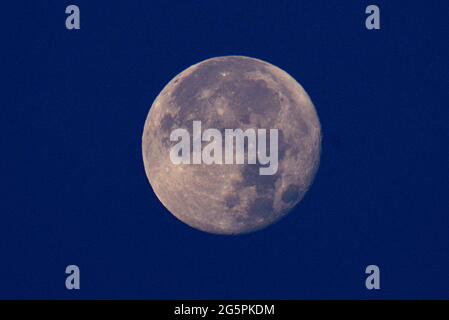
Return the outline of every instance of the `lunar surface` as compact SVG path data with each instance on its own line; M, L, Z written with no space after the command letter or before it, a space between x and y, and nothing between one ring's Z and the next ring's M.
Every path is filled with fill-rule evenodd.
M153 103L145 123L142 141L143 158L146 174L155 193L166 209L180 220L194 228L210 233L232 235L246 233L262 229L280 219L299 203L312 183L319 164L321 140L320 123L313 104L304 89L289 74L273 65L257 59L240 56L226 56L206 60L190 67L178 75L168 83ZM239 128L243 130L250 128L278 129L278 171L272 175L259 175L260 164L172 164L169 154L174 142L169 140L171 132L178 128L186 128L192 135L192 124L194 120L202 121L202 129L215 128L221 131Z

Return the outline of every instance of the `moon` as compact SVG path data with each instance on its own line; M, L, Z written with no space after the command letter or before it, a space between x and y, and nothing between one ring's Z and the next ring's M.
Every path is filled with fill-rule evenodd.
M258 59L241 56L223 56L209 59L196 64L183 71L167 84L152 104L144 126L142 141L142 149L145 172L154 191L161 203L177 218L192 227L209 233L227 235L238 235L262 229L274 223L291 211L302 199L312 183L319 165L321 145L321 126L313 103L301 85L291 76L276 66ZM232 165L216 164L175 165L170 160L169 151L176 142L170 141L170 132L182 127L192 133L192 121L201 120L203 129L214 128L224 132L226 128L246 130L252 128L278 129L278 171L272 175L259 175L260 164L236 164Z

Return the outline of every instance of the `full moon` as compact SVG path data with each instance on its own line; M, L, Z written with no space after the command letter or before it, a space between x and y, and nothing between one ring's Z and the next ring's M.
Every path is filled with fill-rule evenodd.
M262 229L276 222L300 202L312 183L319 164L321 144L321 132L320 123L313 103L301 85L286 72L271 64L257 59L240 56L226 56L205 60L186 69L169 82L154 101L145 122L142 140L142 149L145 172L157 197L169 212L191 227L214 234L237 235ZM170 159L170 151L175 143L169 139L173 130L183 128L192 133L192 121L201 121L203 129L215 128L222 132L226 129L278 129L278 170L273 175L259 175L259 168L264 166L260 163L252 164L174 164Z

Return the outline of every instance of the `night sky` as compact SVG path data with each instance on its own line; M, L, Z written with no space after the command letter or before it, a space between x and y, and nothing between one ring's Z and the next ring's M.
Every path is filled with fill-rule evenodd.
M157 299L172 298L247 298L312 299L449 298L449 64L449 4L444 1L208 1L74 1L81 9L81 30L65 29L65 7L73 2L55 1L9 1L2 4L0 23L1 46L0 187L0 298L72 299L89 298ZM316 178L302 202L283 220L260 232L234 237L212 235L190 228L171 215L156 198L145 175L141 151L142 129L151 104L167 82L184 69L204 59L225 55L243 55L265 60L285 70L302 84L314 102L322 127L322 157ZM365 287L365 267L373 263L381 267L381 290L368 291ZM81 291L65 289L65 266L77 264L81 271ZM381 30L365 29L365 7L377 3L381 12Z

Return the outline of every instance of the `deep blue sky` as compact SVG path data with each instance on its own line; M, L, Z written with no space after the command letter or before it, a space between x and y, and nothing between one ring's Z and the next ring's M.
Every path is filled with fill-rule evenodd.
M0 298L449 298L449 179L448 70L449 6L446 1L293 1L72 1L81 8L81 31L65 30L65 8L69 1L10 1L2 4L0 23L1 36L0 199ZM155 97L169 80L190 65L210 57L233 54L250 56L268 61L287 71L305 87L315 104L323 129L322 161L314 183L301 204L282 221L262 231L239 237L214 236L192 229L172 217L157 200L145 176L141 154L141 136L146 116ZM381 290L375 293L364 289L366 265L375 263L381 267ZM365 7L373 2L381 7L381 31L365 30ZM81 268L81 291L65 290L65 265L76 264Z

